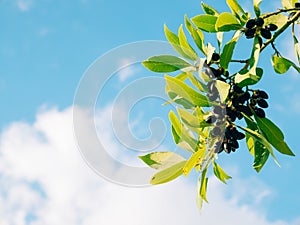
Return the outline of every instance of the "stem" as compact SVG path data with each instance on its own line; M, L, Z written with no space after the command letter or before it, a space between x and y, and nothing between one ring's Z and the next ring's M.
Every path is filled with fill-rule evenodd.
M248 63L249 59L245 60L231 60L230 62L244 63Z
M287 23L283 26L276 32L274 34L271 39L270 39L263 44L261 50L260 48L260 52L261 52L270 44L275 41L276 38L281 34L293 23L299 19L300 15L300 9L291 19L287 21Z
M266 18L277 15L284 12L296 11L300 9L298 8L293 8L291 9L278 9L278 11L267 14L261 17L261 18L265 19Z

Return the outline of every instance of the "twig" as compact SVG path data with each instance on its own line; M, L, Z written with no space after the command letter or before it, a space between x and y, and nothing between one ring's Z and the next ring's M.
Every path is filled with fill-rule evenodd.
M261 53L269 44L270 44L274 42L277 37L281 34L293 23L299 19L300 15L300 9L291 19L287 21L287 23L283 26L276 32L274 34L271 39L270 39L263 44L260 50Z

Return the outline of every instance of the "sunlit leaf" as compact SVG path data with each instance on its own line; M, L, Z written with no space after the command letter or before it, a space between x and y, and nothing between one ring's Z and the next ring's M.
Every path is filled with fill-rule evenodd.
M168 72L172 72L183 69L189 67L193 66L192 65L182 59L175 56L169 55L161 55L159 56L154 56L149 58L142 63L146 68L154 72L158 72L163 73Z
M185 160L183 157L173 152L154 152L143 156L139 156L139 158L143 161L149 166L155 169L164 169L169 167L180 162Z
M186 162L187 161L182 161L178 163L160 171L153 176L150 182L153 185L162 184L171 181L175 179L183 173L183 168Z
M200 29L207 32L217 32L215 28L215 25L218 17L213 15L199 15L197 16L196 16L191 19L194 24Z
M223 169L215 162L213 162L213 170L216 177L223 182L226 183L227 180L232 178L231 176L227 175Z
M237 19L237 18L230 13L226 12L224 12L219 15L215 25L215 27L217 31L221 31L225 32L233 30L237 30L241 28L242 28L242 26Z
M185 16L185 24L187 29L191 35L195 43L201 52L205 53L204 50L204 37L203 33L199 30L195 28L194 27L190 22L187 16Z
M205 13L209 15L214 15L218 16L219 14L219 12L211 6L206 4L202 2L201 1L202 8Z
M281 74L286 73L289 69L292 66L299 74L300 72L300 68L297 66L291 61L285 58L279 56L273 55L272 57L272 61L273 67L276 73Z
M236 32L234 36L230 41L226 43L220 56L220 65L225 69L227 69L230 62L232 58L233 52L238 39L239 39L240 35L240 32Z
M203 148L198 148L198 150L194 153L193 154L190 158L191 159L188 159L183 169L183 174L186 176L190 173L193 168L200 162L200 160L204 158L206 153L206 149L205 147Z
M231 87L230 84L227 83L219 80L216 80L215 83L215 87L217 88L220 98L221 103L224 103L227 98L227 97L229 93L230 87Z
M182 25L179 27L178 34L179 40L181 48L188 57L192 60L197 60L198 58L198 56L194 49L191 47L184 33Z

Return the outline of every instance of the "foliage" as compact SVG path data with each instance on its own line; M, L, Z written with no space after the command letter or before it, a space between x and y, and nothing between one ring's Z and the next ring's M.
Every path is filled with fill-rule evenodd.
M164 55L151 57L143 62L144 66L153 72L166 73L178 71L179 75L173 76L165 75L166 91L172 102L178 104L177 113L171 111L169 115L174 142L180 147L190 152L191 156L187 159L173 152L156 152L140 157L146 164L155 169L159 170L151 180L151 184L159 184L171 181L181 175L187 176L194 168L199 174L197 197L200 207L203 201L207 202L206 192L208 181L207 172L211 166L216 177L224 183L231 178L216 161L221 152L231 153L236 151L239 147L239 141L245 138L247 147L253 158L253 168L258 172L262 169L270 155L278 165L274 150L286 155L295 156L284 140L284 134L270 119L266 118L265 109L269 106L267 102L269 95L264 91L251 87L260 81L263 75L263 69L258 66L261 53L267 47L272 47L274 51L271 60L275 72L281 74L285 73L292 67L300 74L299 59L300 52L299 43L294 31L295 24L299 23L300 10L299 5L295 0L282 0L282 8L275 12L261 14L260 4L262 0L253 0L255 17L251 17L250 13L245 11L236 0L226 0L231 12L219 12L212 6L202 3L204 14L197 15L189 19L186 15L184 19L186 29L194 42L195 47L189 42L182 25L179 27L178 34L172 33L165 24L164 30L167 39L180 56ZM298 62L293 62L281 55L275 46L275 39L289 28L291 27L295 51ZM247 60L237 60L232 58L236 49L237 43L244 37L248 38L251 54ZM215 34L218 45L215 47L210 43L205 44L205 38L208 33ZM241 68L235 71L229 68L234 63L241 63ZM224 44L223 41L225 33L231 35L231 39Z

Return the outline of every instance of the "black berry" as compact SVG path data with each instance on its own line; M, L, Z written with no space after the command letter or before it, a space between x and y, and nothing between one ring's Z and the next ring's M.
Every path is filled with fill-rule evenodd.
M246 28L250 29L254 27L256 24L255 20L253 19L249 19L251 20L248 20L246 24Z
M262 28L261 28L260 32L262 37L266 39L271 39L272 35L270 31L271 30L269 30Z
M278 29L277 25L273 24L268 24L265 28L268 30L273 31L277 30Z
M220 55L217 53L213 53L212 58L213 61L218 61L220 59Z
M258 90L258 96L264 99L268 99L269 98L268 94L264 91L260 90Z
M264 20L262 18L258 18L255 20L255 24L259 27L262 27L264 23Z
M300 3L298 2L296 3L295 4L295 8L300 8Z
M247 29L245 33L247 39L248 38L249 39L254 37L255 33L256 33L256 29L254 28L250 28L252 29Z
M257 100L257 104L262 108L268 108L268 104L266 100L261 98Z
M261 118L265 118L266 115L265 114L264 110L260 108L255 108L254 110L257 116Z
M206 120L206 123L211 124L215 122L217 118L213 115L209 116Z

